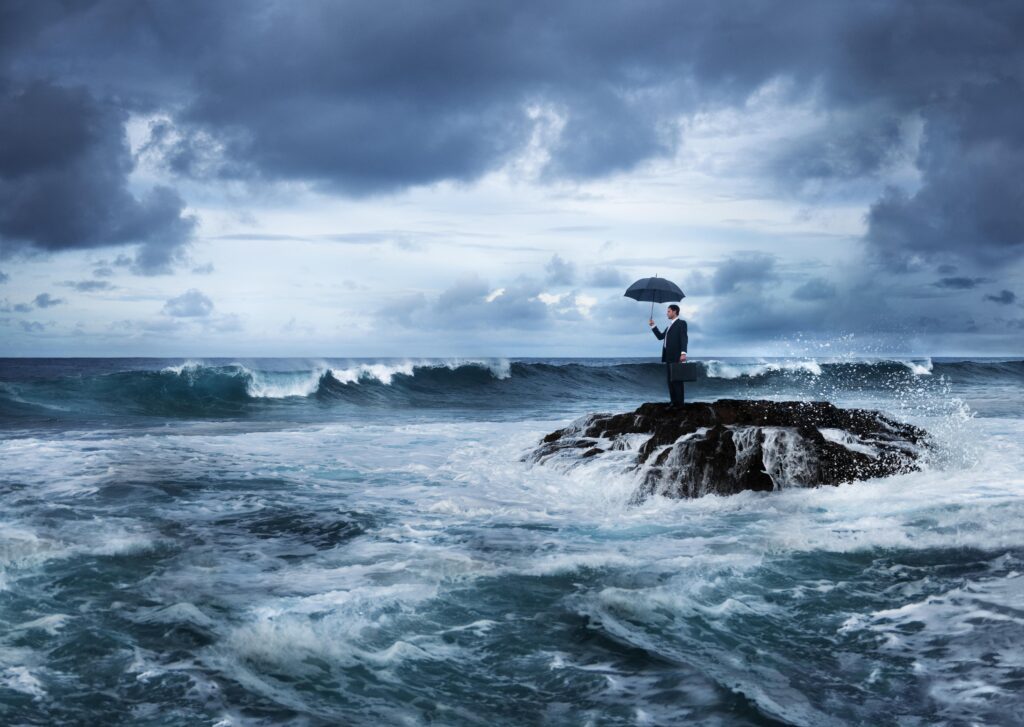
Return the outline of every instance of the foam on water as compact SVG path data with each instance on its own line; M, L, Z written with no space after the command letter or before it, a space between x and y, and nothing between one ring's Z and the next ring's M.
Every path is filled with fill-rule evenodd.
M744 377L755 377L774 372L792 372L820 376L822 372L821 364L814 360L805 360L781 362L769 362L763 361L743 364L727 363L714 359L704 362L708 376L712 378L733 379Z
M1003 723L1020 709L1021 577L1024 566L1024 419L978 415L950 401L877 396L864 402L910 419L933 433L940 450L923 471L863 483L681 501L657 497L630 505L641 476L628 467L642 436L586 466L536 466L522 460L541 436L570 422L573 414L490 416L393 410L387 419L346 416L311 423L253 420L151 422L99 431L27 429L0 441L0 562L6 582L0 617L0 698L12 723L110 723L125 719L124 704L136 705L133 719L171 723L575 723L824 724ZM379 372L327 361L321 374L368 389L398 386L421 374L417 364L392 362ZM303 397L320 363L276 373L235 362L269 399ZM530 369L497 381L532 375L548 380L566 372ZM780 461L795 456L780 436L770 447ZM839 432L825 433L845 446L871 448ZM466 363L430 369L443 377ZM109 695L109 701L82 701L82 694ZM168 377L209 366L195 362Z

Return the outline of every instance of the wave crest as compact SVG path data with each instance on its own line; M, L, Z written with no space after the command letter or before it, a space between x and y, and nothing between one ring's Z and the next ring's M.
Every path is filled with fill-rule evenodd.
M664 395L664 365L652 362L602 361L519 361L476 359L418 360L397 361L297 362L293 368L266 368L257 363L218 363L193 360L156 369L0 382L0 418L128 414L164 416L235 416L275 407L338 402L361 406L511 408L615 398L648 400ZM937 362L924 358L901 360L700 360L700 375L692 391L702 398L791 395L829 399L841 391L870 390L895 394L954 384L989 386L1020 385L1024 380L1024 360Z

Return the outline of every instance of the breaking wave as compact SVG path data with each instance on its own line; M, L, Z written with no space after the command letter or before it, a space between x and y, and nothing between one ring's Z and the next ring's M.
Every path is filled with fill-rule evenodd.
M62 418L75 415L134 414L157 416L200 416L223 417L254 415L273 407L350 405L371 406L514 408L544 403L582 401L607 398L610 392L622 398L658 397L664 387L664 366L658 363L615 360L596 361L448 359L409 361L302 362L290 368L268 368L255 364L190 361L160 368L125 370L90 376L25 377L0 382L0 419L28 416ZM797 395L829 399L847 390L898 391L951 383L1020 385L1024 380L1024 360L934 362L928 358L907 360L699 360L699 376L690 391L699 397Z

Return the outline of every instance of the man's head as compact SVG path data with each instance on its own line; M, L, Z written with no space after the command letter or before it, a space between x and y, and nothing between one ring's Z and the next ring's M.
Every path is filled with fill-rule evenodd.
M677 318L679 314L680 310L679 306L675 304L671 304L667 307L666 314L669 320L673 320Z

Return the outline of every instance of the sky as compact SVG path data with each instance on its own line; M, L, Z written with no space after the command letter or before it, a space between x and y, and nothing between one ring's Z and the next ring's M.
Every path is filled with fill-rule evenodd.
M576 357L657 355L657 343L648 331L649 306L622 296L631 281L658 274L682 286L692 355L1024 355L1024 3L974 0L652 2L418 0L269 2L4 0L0 5L0 356Z

